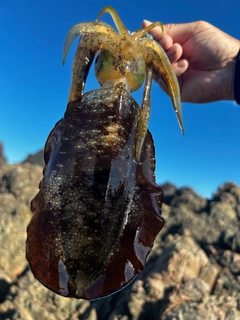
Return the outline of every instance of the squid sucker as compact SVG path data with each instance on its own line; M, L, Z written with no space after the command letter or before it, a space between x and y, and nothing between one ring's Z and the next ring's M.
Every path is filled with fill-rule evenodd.
M162 190L155 182L155 155L153 139L147 127L150 114L150 93L153 74L160 75L167 88L177 115L180 126L183 132L179 86L171 65L164 51L158 43L146 36L147 32L158 25L162 27L161 23L157 22L144 29L131 34L127 30L112 7L104 7L95 22L80 23L71 28L66 39L63 56L64 62L71 44L77 36L81 36L73 64L72 79L67 108L63 118L57 123L49 135L44 148L45 165L38 193L31 202L32 218L27 228L26 256L33 274L45 287L62 296L94 300L114 293L125 287L143 270L146 258L151 251L154 241L164 224L161 209L163 194ZM84 93L84 88L90 67L96 55L95 66L95 74L102 88ZM130 93L140 88L145 80L141 109ZM109 25L98 20L106 12L110 13L119 32L116 31Z

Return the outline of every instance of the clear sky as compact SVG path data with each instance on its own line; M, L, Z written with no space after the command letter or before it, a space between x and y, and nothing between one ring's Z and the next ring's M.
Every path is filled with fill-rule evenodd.
M129 1L97 0L88 1L78 0L43 0L39 1L27 0L1 0L0 5L0 140L4 143L6 156L10 163L20 162L30 153L34 153L43 147L48 134L54 125L63 115L66 107L71 77L71 67L76 48L77 40L70 52L66 64L62 67L62 53L65 37L69 29L76 23L94 21L102 7L109 5L114 7L129 30L134 30L140 27L143 19L168 23L181 23L199 20L205 20L240 40L240 0L234 0L188 0L154 1L133 0ZM157 165L156 176L159 183L169 181L179 186L190 186L204 196L210 197L219 185L227 181L234 181L240 185L240 107L233 102L220 102L202 105L183 103L183 115L186 134L182 136L168 96L155 84L152 90L152 108L150 128L155 141ZM87 90L99 87L91 71L87 84ZM109 16L105 14L101 20L111 23ZM141 104L141 92L133 96Z

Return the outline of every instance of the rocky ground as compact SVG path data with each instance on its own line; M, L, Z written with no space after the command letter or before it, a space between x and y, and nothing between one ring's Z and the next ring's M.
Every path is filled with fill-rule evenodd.
M154 248L149 257L145 270L125 289L109 297L93 302L63 298L56 295L45 288L35 280L30 271L25 256L25 249L26 227L31 217L29 202L38 190L38 184L42 176L42 154L33 155L21 164L9 165L6 161L0 144L0 319L45 320L110 319L114 320L125 319L142 320L146 319L213 320L231 320L240 319L240 187L231 182L226 183L218 188L211 200L205 199L198 195L191 188L183 188L177 189L173 184L165 184L163 188L165 192L165 201L163 207L163 215L166 221L165 225L155 242Z

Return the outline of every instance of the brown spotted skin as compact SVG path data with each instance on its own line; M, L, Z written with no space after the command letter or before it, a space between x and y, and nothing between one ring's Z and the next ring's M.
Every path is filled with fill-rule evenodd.
M69 103L64 118L58 122L46 141L44 177L40 184L40 190L31 203L33 217L27 228L28 233L26 255L34 276L49 289L62 296L89 299L96 299L118 291L129 283L144 267L145 260L151 249L156 236L162 228L164 221L161 215L162 189L156 185L154 173L155 165L153 140L148 130L145 138L139 163L134 159L136 126L139 111L139 107L121 82L114 88L96 90L84 94L81 100Z

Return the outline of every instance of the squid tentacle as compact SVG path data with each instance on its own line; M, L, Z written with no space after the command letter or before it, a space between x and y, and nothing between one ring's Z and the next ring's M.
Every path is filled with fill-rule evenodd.
M118 30L121 35L128 34L128 31L122 22L116 11L111 7L109 6L105 6L100 12L98 16L97 21L99 21L100 17L105 13L109 13L111 16Z
M112 27L105 23L101 22L88 22L86 23L80 23L73 26L69 31L66 37L65 44L64 42L63 59L62 58L63 62L64 65L69 50L72 44L78 35L82 35L85 34L93 36L97 36L103 39L102 40L101 42L107 41L108 38L109 40L110 35L117 35L117 33Z
M171 64L165 52L161 46L155 41L145 37L140 39L139 41L143 49L143 53L146 64L151 68L152 68L154 73L158 73L166 86L167 86L168 92L171 98L174 109L177 116L178 122L183 134L184 134L184 129L182 117L181 101L180 92L178 81L176 76L171 66Z
M155 22L151 24L150 25L143 29L139 30L132 35L133 38L134 36L134 39L139 39L145 35L143 34L149 33L147 32L158 26L161 28L162 34L164 33L164 28L162 23L160 22Z
M142 149L142 147L148 128L148 124L150 116L150 110L151 106L150 101L150 96L152 81L152 71L149 67L146 71L146 78L144 88L142 104L140 112L138 118L135 143L136 157L137 161L139 161Z
M83 35L80 40L74 59L72 70L72 77L70 91L69 95L68 102L69 103L73 101L78 100L82 97L87 77L95 55L95 51L92 50L87 48L86 44L89 40L88 36L87 35Z
M74 59L72 70L72 78L70 91L68 101L68 103L79 99L82 97L84 89L87 76L95 55L98 50L101 49L104 44L112 41L112 38L119 36L117 32L111 27L109 25L102 22L92 22L90 23L81 23L77 24L70 29L67 35L64 46L63 55L63 64L64 64L69 50L73 42L79 34L81 36L78 47Z

